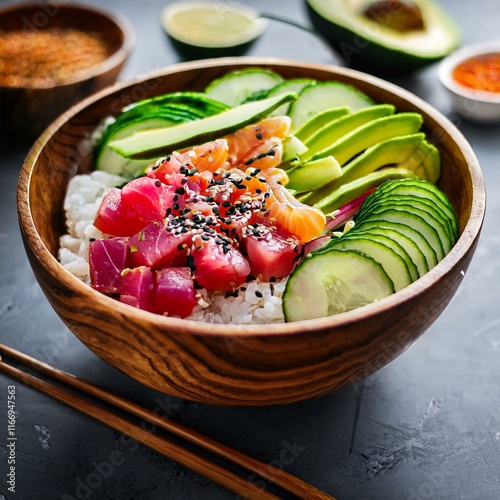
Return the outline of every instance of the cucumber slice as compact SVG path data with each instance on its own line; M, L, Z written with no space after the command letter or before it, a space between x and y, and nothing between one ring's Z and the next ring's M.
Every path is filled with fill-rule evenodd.
M342 166L352 158L366 149L384 140L403 135L408 135L418 132L423 122L422 116L418 113L408 112L382 117L371 121L357 128L340 139L331 146L316 153L312 158L315 159L323 156L334 155L340 164Z
M297 94L291 93L276 97L247 103L206 118L178 125L174 127L139 132L129 137L110 142L110 147L122 156L135 159L156 158L175 150L214 140L260 120L271 113L275 109L285 103L292 101L297 98Z
M436 252L422 234L411 226L400 222L396 222L374 218L374 220L364 220L362 224L356 224L355 227L371 229L377 228L393 230L411 239L422 253L425 260L425 266L422 267L426 272L437 264L438 261ZM414 262L418 262L416 258Z
M403 182L396 182L389 181L380 186L379 190L380 194L384 193L398 195L409 195L427 199L434 203L441 211L445 213L453 228L454 239L458 239L459 232L457 216L450 202L445 193L444 193L432 183L415 179L408 179Z
M427 212L440 224L440 231L444 230L446 234L445 240L442 241L446 254L454 243L455 237L454 230L450 220L446 215L437 205L433 204L430 200L407 195L384 195L379 199L382 206L405 207L414 206L416 213L419 209ZM448 245L451 245L449 249L447 249Z
M340 239L348 239L352 237L358 237L360 236L365 237L382 244L388 247L400 257L404 260L408 269L412 282L420 277L419 271L411 256L400 242L400 238L391 237L390 232L379 231L375 228L370 229L364 229L356 227L354 231L349 231Z
M277 73L271 70L256 68L249 68L251 69L238 70L230 72L212 81L205 89L206 95L211 98L224 103L232 107L236 106L244 102L250 95L260 91L271 89L285 80Z
M317 83L315 80L303 78L296 78L287 80L270 89L266 97L274 97L285 94L290 92L294 92L298 94L307 86L311 85L315 85ZM292 104L288 103L282 106L281 106L271 113L271 116L280 116L287 115Z
M367 95L358 90L354 87L340 82L331 81L329 82L322 82L312 86L305 87L301 92L297 101L290 106L289 116L292 118L292 133L299 129L314 116L328 109L342 107L346 107L352 112L375 104Z
M302 161L306 161L316 155L317 153L330 147L338 141L360 127L371 122L376 119L392 115L396 107L386 104L367 107L347 115L343 116L319 129L305 141L308 151L300 157Z
M363 232L368 233L371 235L384 236L397 243L403 248L409 257L411 262L416 267L419 278L429 271L427 260L423 252L417 245L414 240L396 228L392 228L384 226L379 226L375 224L366 224L356 225L356 232ZM413 276L412 270L412 266L408 265L411 274L413 279L418 279Z
M161 95L135 102L125 107L122 111L121 117L133 118L133 116L147 114L152 109L158 107L163 107L167 105L176 105L180 110L183 104L186 110L196 113L201 117L212 115L228 109L229 106L219 101L209 98L204 92L179 91Z
M342 237L337 239L333 239L324 247L318 251L318 253L327 252L332 248L344 250L356 250L372 258L377 262L381 264L384 270L393 283L395 291L398 291L412 283L412 279L407 265L405 260L387 245L379 241L373 237L359 234L353 230L345 234L350 237Z
M111 174L121 175L127 178L133 178L143 173L146 167L151 164L151 160L133 160L125 158L114 151L108 145L109 141L127 137L142 130L148 130L163 127L168 127L176 125L182 121L174 121L173 119L151 118L149 119L139 120L125 124L114 132L107 134L103 139L100 147L97 151L97 156L95 162L95 169L106 171Z
M370 257L354 250L342 250L332 249L327 252L314 253L303 261L293 272L288 279L283 296L283 310L286 321L297 321L323 317L351 310L374 302L392 294L394 290L394 285L380 264Z
M349 114L349 109L344 107L342 108L337 108L329 109L316 115L309 120L295 132L296 137L302 141L306 141L318 130L324 126L345 115Z
M445 254L440 235L433 224L429 223L433 218L426 213L424 218L421 213L418 214L408 209L395 208L391 207L378 207L355 219L361 223L367 221L377 221L381 222L386 221L402 223L414 228L427 240L436 254L438 261L442 260Z

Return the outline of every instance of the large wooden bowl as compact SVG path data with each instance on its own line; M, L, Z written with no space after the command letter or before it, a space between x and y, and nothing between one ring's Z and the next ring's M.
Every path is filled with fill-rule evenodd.
M379 79L352 70L271 59L233 58L181 64L128 84L111 87L87 99L61 117L47 129L32 148L22 168L18 189L19 222L28 257L37 279L51 304L71 331L98 356L140 382L172 395L200 402L223 405L264 405L288 403L325 394L366 377L398 356L426 331L448 304L461 282L476 248L485 210L485 193L481 171L471 147L454 125L433 108L412 94ZM59 238L65 231L62 203L69 179L77 172L90 172L91 156L87 138L103 116L117 113L121 107L136 99L181 89L200 90L212 79L230 70L250 66L269 67L286 77L309 77L321 80L335 79L353 84L377 101L394 103L400 111L418 111L424 116L426 133L442 152L443 170L439 185L448 195L459 216L460 238L450 253L429 273L396 294L362 308L331 317L294 323L257 326L214 325L158 316L129 307L95 291L63 268L56 259Z
M33 32L49 29L74 29L98 34L102 39L106 47L107 58L102 62L71 76L58 83L34 84L24 83L14 86L0 85L0 126L2 134L8 134L10 138L33 140L58 116L73 104L93 93L115 82L133 49L135 37L132 26L125 18L117 13L104 10L96 7L55 2L36 2L9 5L0 9L0 31L10 31Z

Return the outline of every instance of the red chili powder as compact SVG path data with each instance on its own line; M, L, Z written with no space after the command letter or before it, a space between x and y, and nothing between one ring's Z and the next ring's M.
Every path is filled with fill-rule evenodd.
M493 53L470 58L464 61L455 67L452 74L455 81L464 86L477 90L486 91L496 93L500 93L500 53Z

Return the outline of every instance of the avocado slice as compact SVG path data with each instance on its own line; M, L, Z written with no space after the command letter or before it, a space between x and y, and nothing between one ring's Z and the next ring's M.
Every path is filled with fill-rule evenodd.
M412 170L402 167L388 167L354 180L343 185L338 189L323 199L314 204L314 207L322 211L326 214L338 209L345 204L360 196L371 189L379 186L388 180L411 178L417 178Z
M459 46L461 36L459 28L449 15L432 0L306 0L307 10L314 28L343 55L348 65L374 73L385 74L399 74L412 71L442 58Z
M304 163L287 172L289 177L289 181L286 187L292 190L296 193L301 193L318 189L341 176L343 170L333 156L328 156L319 159Z
M309 160L318 153L334 144L345 136L363 125L367 124L379 118L392 115L395 110L395 106L388 104L380 104L367 107L350 114L343 116L320 128L304 142L309 149L300 156L299 160L302 162Z
M329 147L316 153L313 157L313 160L324 156L333 155L336 159L342 167L352 158L366 149L384 140L403 135L416 133L420 128L423 122L423 118L419 113L411 112L406 112L379 118L373 120L357 128L344 136Z
M140 131L128 137L110 142L109 147L126 158L141 159L157 158L163 154L168 154L174 150L193 146L207 141L214 140L260 120L267 116L279 106L297 99L297 93L288 93L275 97L247 103L211 116L171 127Z

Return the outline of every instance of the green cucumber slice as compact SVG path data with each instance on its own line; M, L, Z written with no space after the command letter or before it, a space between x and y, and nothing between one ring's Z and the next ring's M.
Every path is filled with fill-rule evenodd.
M400 257L404 260L408 269L412 282L420 277L419 271L411 256L407 251L405 246L401 245L400 238L391 237L390 232L378 231L375 227L370 230L365 228L355 227L355 230L346 232L341 239L363 236L361 237L366 237L382 244L388 247Z
M116 140L131 135L142 130L148 130L163 127L169 127L185 121L179 118L177 122L171 118L151 118L149 119L133 121L104 136L96 155L95 166L96 169L105 171L111 174L121 175L127 178L133 178L141 174L152 161L148 159L144 160L134 160L125 158L114 151L109 146L109 141Z
M260 68L250 68L248 69L232 71L212 81L205 89L206 95L211 98L224 103L232 107L237 106L245 101L251 95L257 92L271 89L283 81L282 77L274 71Z
M428 213L423 214L421 213L414 213L406 208L399 207L397 208L389 207L377 207L365 214L359 213L355 220L361 223L365 221L386 221L403 223L415 229L422 234L429 243L435 252L439 262L445 255L440 235L436 229L435 224L431 224L432 218Z
M368 233L371 235L384 236L397 243L403 248L409 257L411 262L416 267L419 278L429 271L427 260L423 252L417 245L413 239L396 228L392 228L385 226L379 226L375 224L366 224L356 225L356 232L363 232ZM412 266L408 265L409 269L413 279L417 279L412 275Z
M357 227L362 228L371 229L378 228L386 230L386 229L395 231L411 239L422 253L425 261L425 266L422 267L426 272L437 264L438 261L436 252L422 234L411 226L400 222L393 222L393 221L374 218L373 220L364 220L363 223L357 224ZM413 262L418 263L417 258Z
M299 94L306 86L314 85L318 82L312 79L302 78L298 78L294 79L288 79L274 87L269 90L266 97L274 97L285 94L291 92ZM287 115L292 104L288 103L281 106L272 112L270 116L280 116Z
M403 206L409 207L413 206L416 210L422 210L427 212L435 219L439 222L440 228L444 229L446 236L446 241L452 246L455 241L455 234L454 229L450 220L440 208L430 200L409 195L396 194L398 195L382 195L379 202L384 206L405 207ZM443 247L447 253L448 252L447 248L448 244L443 241Z
M290 93L276 97L247 103L212 116L173 127L139 132L129 137L111 142L110 147L122 156L135 159L156 158L174 150L188 147L219 138L258 121L267 116L275 109L285 103L292 101L297 98L297 94Z
M432 183L415 179L408 179L403 182L395 182L389 181L380 186L378 191L382 194L406 195L415 196L427 199L435 204L441 211L445 213L453 228L454 239L457 239L459 234L458 221L456 214L446 194L443 192Z
M332 249L328 252L314 253L303 261L292 273L287 282L283 297L283 309L286 322L304 320L323 317L351 310L374 302L390 295L394 292L394 286L381 265L372 258L357 251Z
M367 95L350 85L335 81L328 82L320 82L315 85L306 87L302 90L297 101L293 103L290 107L289 115L292 119L292 133L299 129L314 116L328 109L342 107L346 107L352 112L375 104Z
M370 236L359 234L355 231L348 231L348 236L330 240L328 244L317 252L320 253L327 252L332 248L344 250L356 250L372 258L377 262L381 264L384 270L393 283L395 291L399 291L412 283L412 279L407 265L405 260L388 245Z

